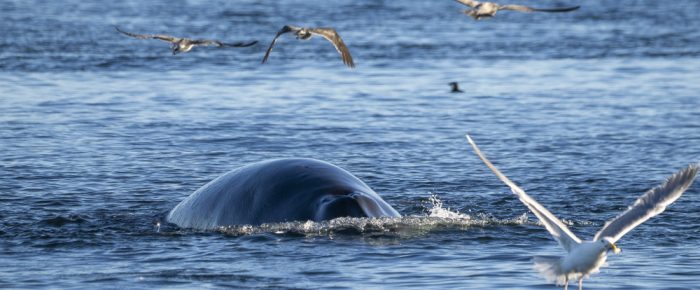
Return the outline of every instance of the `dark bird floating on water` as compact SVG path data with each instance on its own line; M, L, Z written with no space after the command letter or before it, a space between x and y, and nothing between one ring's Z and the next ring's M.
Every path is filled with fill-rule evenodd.
M332 43L341 56L343 61L348 67L353 68L355 67L352 57L347 47L338 33L332 28L325 28L323 27L315 28L297 27L289 25L285 25L276 35L272 41L263 58L262 63L266 62L272 49L276 42L277 38L281 35L292 31L296 36L297 39L306 40L310 39L313 35L317 35L321 36Z
M536 8L520 5L502 5L491 2L481 2L473 0L455 0L458 2L472 8L462 11L466 14L472 17L476 20L492 17L496 15L497 11L502 10L509 10L523 12L568 12L576 10L580 8L580 6L567 7L546 9Z
M172 43L172 51L173 55L190 51L190 50L196 46L206 46L213 45L219 47L245 47L252 46L258 42L254 41L246 43L242 42L232 43L226 43L215 40L199 39L179 38L166 35L154 34L138 34L127 32L115 27L117 31L128 36L139 39L156 39Z
M463 91L459 89L458 83L456 82L450 82L449 84L451 87L451 92L454 93L463 93Z

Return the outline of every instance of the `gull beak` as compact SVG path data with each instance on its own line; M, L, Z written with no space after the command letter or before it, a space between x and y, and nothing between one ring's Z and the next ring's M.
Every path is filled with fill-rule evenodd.
M611 248L612 246L611 250L612 250L614 254L619 254L623 251L620 248L615 245L615 243L611 243Z

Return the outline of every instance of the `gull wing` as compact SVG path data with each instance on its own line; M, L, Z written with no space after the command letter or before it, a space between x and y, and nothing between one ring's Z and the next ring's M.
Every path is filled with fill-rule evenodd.
M523 12L568 12L576 10L580 8L580 6L567 7L557 8L550 8L546 9L536 8L520 5L499 5L498 8L500 10L509 10Z
M677 172L671 176L662 184L648 191L636 200L634 204L621 214L615 218L607 222L603 228L596 234L594 240L598 240L606 237L610 238L614 242L618 240L628 232L645 221L663 212L665 208L676 200L690 187L697 175L699 170L700 164L692 164L687 167Z
M219 46L232 47L248 47L256 44L259 42L256 40L249 42L242 42L230 43L226 43L218 42L222 45Z
M268 48L261 63L265 63L267 60L272 49L276 42L277 38L286 33L300 30L300 28L295 26L285 25L282 29L278 31L276 35L273 39Z
M566 225L544 207L531 197L523 190L505 176L492 164L480 150L468 134L466 138L477 155L499 179L511 188L512 192L518 196L521 201L532 211L545 226L545 227L558 243L569 253L575 245L581 244L581 240L570 231Z
M251 46L257 43L257 41L254 41L246 43L242 42L230 43L226 43L216 40L211 40L201 39L199 40L191 40L191 44L192 43L196 45L206 46L213 45L220 47L246 47Z
M351 68L355 67L352 57L347 47L344 43L342 39L335 29L331 28L314 28L309 30L309 32L323 37L332 43L336 49L341 55L344 64Z
M225 45L221 42L216 40L198 39L197 39L190 40L190 43L200 46L208 46L212 45L217 46L221 46Z
M210 45L221 46L225 45L221 42L216 40L198 39L195 39L197 40L190 40L190 43L200 46L208 46Z
M468 6L472 8L475 8L480 2L473 0L454 0L464 5Z
M119 32L128 36L139 39L157 39L173 43L178 41L181 39L174 37L165 35L151 34L139 34L127 32L122 30L115 26L115 29Z

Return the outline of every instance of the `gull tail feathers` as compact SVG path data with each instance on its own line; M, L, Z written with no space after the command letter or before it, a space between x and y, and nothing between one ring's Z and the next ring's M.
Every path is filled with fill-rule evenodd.
M544 277L548 282L552 283L556 283L556 285L564 285L566 282L566 277L561 267L562 257L544 256L535 256L533 259L534 265L534 269L538 271L542 277Z

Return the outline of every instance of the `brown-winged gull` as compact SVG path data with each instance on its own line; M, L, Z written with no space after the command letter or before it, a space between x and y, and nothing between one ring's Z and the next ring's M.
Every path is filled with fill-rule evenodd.
M262 63L266 62L274 45L275 45L277 38L286 33L293 32L296 36L297 39L306 40L310 39L313 35L317 35L321 36L333 44L337 51L340 53L342 60L348 67L353 68L355 67L352 57L347 47L338 33L332 28L322 27L314 28L298 27L289 25L285 25L282 29L278 31L269 46L263 58Z
M523 12L567 12L579 9L580 6L567 7L542 9L543 8L536 8L520 5L502 5L492 2L481 2L473 0L454 0L472 8L462 11L476 20L495 16L499 10L509 10Z
M155 34L139 34L127 32L115 27L117 31L127 36L139 39L156 39L172 43L171 47L173 55L190 51L190 50L196 46L207 46L212 45L220 47L246 47L251 46L257 43L257 41L231 43L227 43L216 40L200 39L180 38L167 35Z

